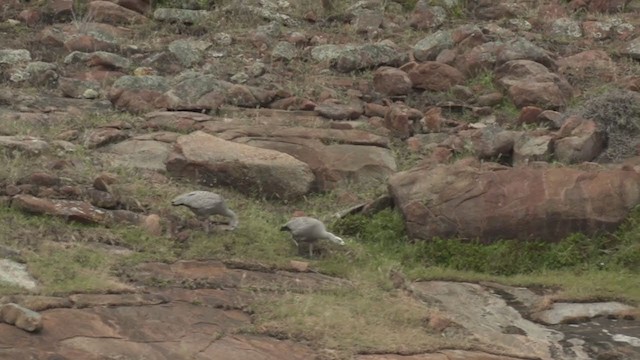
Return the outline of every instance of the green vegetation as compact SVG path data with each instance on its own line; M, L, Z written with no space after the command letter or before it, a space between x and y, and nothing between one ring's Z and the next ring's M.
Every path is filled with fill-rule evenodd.
M466 81L467 86L475 91L480 93L485 92L485 93L492 92L497 90L495 83L495 76L493 71L484 70Z
M108 228L67 223L57 219L27 215L5 206L0 210L0 226L17 230L0 234L0 244L20 249L29 268L43 285L42 293L57 293L83 291L103 291L125 286L118 283L116 275L126 272L129 267L144 261L174 261L178 259L236 259L261 263L271 266L284 266L298 254L288 234L279 231L279 227L296 209L324 219L334 231L349 240L345 248L322 242L324 253L312 261L312 266L323 273L346 278L372 288L389 289L388 270L399 269L412 280L443 279L476 281L491 280L511 284L556 287L565 290L560 295L569 298L592 299L617 298L640 304L640 291L637 282L640 264L640 211L634 212L627 223L615 234L589 238L582 235L573 235L557 243L527 242L504 240L490 244L452 239L412 242L406 237L402 217L397 211L386 209L373 216L354 215L332 223L329 217L339 204L341 196L360 193L363 200L378 194L355 189L313 195L292 203L278 203L239 194L228 189L216 189L229 199L230 206L242 215L239 229L232 232L218 230L208 235L198 228L192 229L190 238L182 244L164 236L153 236L136 227L122 227ZM158 213L190 219L194 216L186 209L169 207L167 200L190 186L169 182L149 186L144 174L131 171L121 171L119 176L128 178L127 185L118 188L120 196L134 198L146 208ZM129 250L114 256L95 244L115 245ZM1 293L14 292L15 288L0 288Z
M414 352L429 351L454 346L461 349L468 348L467 339L447 338L428 328L426 322L431 314L429 309L411 297L404 294L373 287L360 286L356 290L327 293L287 293L276 300L266 299L251 306L256 312L257 327L260 331L284 338L315 341L320 348L327 348L350 353L407 351L408 347Z
M617 233L590 238L580 234L572 235L557 243L550 243L539 241L527 241L504 240L487 245L476 241L462 241L454 239L436 239L432 241L410 242L406 237L400 215L391 210L385 210L370 218L359 215L348 218L337 226L341 234L348 234L366 249L361 253L374 254L371 258L361 259L359 266L365 266L371 262L384 262L388 264L402 264L402 270L413 280L436 279L471 280L495 280L506 283L522 285L539 285L559 287L565 290L564 296L582 298L618 298L640 303L640 290L637 286L637 278L640 268L640 211L635 211ZM346 269L338 269L329 265L331 272L344 273ZM336 265L345 262L338 259L334 259Z

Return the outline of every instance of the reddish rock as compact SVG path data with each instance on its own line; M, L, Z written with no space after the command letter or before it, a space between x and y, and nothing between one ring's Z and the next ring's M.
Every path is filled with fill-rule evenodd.
M117 46L111 43L100 40L91 35L78 35L70 38L64 42L64 47L69 51L91 52L100 51L113 51L117 50Z
M347 183L352 184L368 184L384 182L389 175L396 171L396 163L390 150L378 146L354 145L339 141L337 137L333 137L334 144L325 144L317 138L286 137L286 133L273 132L273 135L250 138L238 138L236 141L260 148L275 150L288 154L307 164L315 175L314 190L325 191L332 190ZM336 134L362 133L358 130L345 130L321 129L325 131L332 131Z
M353 120L359 118L364 112L363 104L359 102L352 102L347 104L343 104L326 101L317 105L316 106L315 111L319 113L322 116L332 120Z
M162 228L161 221L160 217L156 214L151 214L146 216L143 221L141 226L147 233L153 236L162 236Z
M456 59L459 53L455 50L449 49L445 49L439 53L436 57L435 61L441 63L449 65L454 65Z
M225 185L235 187L243 191L250 189L259 189L261 194L269 197L290 198L300 196L306 193L310 190L314 177L308 165L285 153L236 143L222 139L200 131L179 137L173 152L169 156L166 162L167 171L173 176L192 179L210 186L219 185Z
M115 209L119 203L117 198L110 193L105 191L95 190L97 189L87 189L86 193L89 203L97 207L107 209Z
M500 239L527 239L536 238L548 241L557 241L570 234L581 232L590 235L603 230L613 230L626 219L631 209L640 204L640 175L634 171L608 170L596 171L585 171L569 168L551 167L544 169L535 169L526 167L510 168L495 165L493 170L482 170L489 166L460 161L452 165L423 166L395 174L389 181L390 190L396 205L404 215L409 236L417 239L446 238L479 238L488 242Z
M500 157L508 157L513 150L514 144L517 138L522 134L516 131L505 130L497 126L488 126L480 129L476 129L462 130L457 133L458 137L451 137L445 144L450 146L454 151L461 152L468 152L470 147L475 156L480 159L494 159Z
M434 160L437 163L443 163L441 164L448 163L453 157L453 153L450 149L443 147L438 146L433 149L430 155L430 159Z
M479 106L495 106L499 104L503 101L503 95L499 92L495 92L491 93L478 96L476 103Z
M582 29L585 37L590 39L599 40L605 40L610 38L612 34L612 27L606 23L606 25L601 22L597 21L584 21L582 24Z
M478 26L470 24L465 24L467 25L462 25L454 29L451 34L452 39L455 44L460 44L467 40L471 38L475 39L478 43L472 46L473 47L481 44L487 41L486 37L482 31ZM465 47L468 47L468 44L465 44Z
M108 0L125 8L135 11L141 14L145 14L151 10L151 0Z
M38 39L41 44L45 46L59 47L63 46L66 39L65 35L60 31L52 27L45 27L38 35Z
M305 272L309 271L309 263L307 262L292 260L290 260L289 265L292 270L300 272Z
M33 184L33 185L49 187L60 185L61 179L56 175L44 172L34 172L28 176L17 181L17 185L24 184Z
M111 85L119 78L126 75L126 74L120 71L115 70L111 70L95 67L97 68L91 68L86 71L80 72L74 77L79 80L88 81L96 81L102 83L104 87L104 85Z
M423 0L419 0L416 4L413 11L410 16L409 21L409 25L416 30L421 30L434 29L440 27L446 19L446 13L443 8L436 6L429 6L427 2Z
M195 130L199 128L198 124L207 121L214 119L210 115L187 111L154 111L144 115L146 122L145 127L157 130L161 129L173 131L188 132Z
M59 200L55 200L43 199L28 195L16 195L12 201L12 207L31 213L40 215L44 214L63 218L68 220L72 220L84 223L105 223L108 217L107 213L100 209L94 207L88 203L79 201Z
M302 98L296 96L292 96L286 98L277 100L271 103L269 107L273 109L288 110L295 110L312 111L316 108L316 104L310 100Z
M388 106L378 104L374 103L365 103L364 108L364 115L370 117L384 117L387 112L388 108Z
M408 112L408 107L402 104L392 104L387 111L384 118L384 127L390 130L392 136L404 139L410 137L413 133L413 125Z
M621 12L629 1L630 0L588 0L588 11L596 13L612 13Z
M588 79L600 81L612 81L615 75L615 66L613 61L609 55L604 51L600 50L588 50L566 57L562 58L557 62L559 67L558 72L568 77L578 80L583 80Z
M427 62L421 63L409 70L408 75L412 83L414 88L435 91L448 91L452 86L462 84L465 79L464 75L456 69L446 64L429 61Z
M441 132L443 125L443 123L446 119L442 115L442 107L433 106L424 111L424 115L421 121L422 126L425 133L436 132Z
M563 114L556 111L550 110L545 110L538 115L537 122L545 124L552 130L560 129L563 124L564 118Z
M470 50L460 54L456 60L456 68L460 69L465 75L472 76L478 74L484 71L492 71L495 65L497 57L497 53L504 48L504 44L499 42L488 42L474 47Z
M128 9L115 3L106 1L95 0L89 3L87 11L89 12L95 21L103 23L114 24L137 24L144 23L147 19L136 11Z
M584 162L593 160L605 150L607 142L606 132L595 121L574 117L566 120L567 127L563 126L559 132L560 136L555 145L555 158L560 161L567 164ZM579 122L575 127L571 126L577 122ZM570 126L574 127L569 131Z
M112 143L121 141L128 138L129 134L125 131L121 130L117 128L98 128L90 131L87 135L85 139L85 145L89 148L97 148Z
M639 92L640 92L640 76L628 76L624 78L623 78L621 82L625 89L632 91Z
M41 12L37 9L26 9L22 11L21 11L19 15L18 14L18 19L25 23L28 26L32 27L36 25L40 22L41 16Z
M520 110L520 114L518 120L518 124L533 124L537 122L538 116L542 113L543 109L533 106L525 106Z
M551 72L544 66L539 63L528 60L512 60L499 67L496 71L497 82L502 86L506 88L511 99L518 108L526 106L535 106L555 110L564 108L573 94L573 89L565 79L556 74Z
M164 108L168 107L158 103L158 99L165 93L152 89L145 89L123 88L112 87L109 92L108 97L117 109L125 109L133 113L142 113Z
M51 0L47 2L45 9L48 16L55 20L63 20L72 18L73 14L73 8L74 4L73 0Z
M390 67L380 67L374 72L373 85L376 91L386 96L391 96L406 95L411 91L412 83L407 73L399 69Z
M497 2L489 0L478 0L473 9L473 13L478 19L485 20L495 20L507 18L511 18L527 10L524 4L516 3L509 3Z
M102 191L111 192L110 185L117 183L118 179L117 175L110 173L106 173L102 172L96 177L93 182L93 188Z

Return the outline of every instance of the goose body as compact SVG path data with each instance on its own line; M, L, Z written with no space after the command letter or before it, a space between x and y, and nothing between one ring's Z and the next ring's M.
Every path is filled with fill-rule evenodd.
M221 195L212 192L204 191L192 191L178 196L172 200L171 204L174 206L185 206L191 210L198 218L205 221L206 226L205 230L209 233L209 227L208 218L213 215L219 215L231 218L229 226L230 225L231 229L235 229L239 223L237 215L233 211L228 208L224 199Z
M306 243L309 247L309 255L312 256L314 243L321 239L327 239L337 244L344 245L343 239L327 231L324 223L317 219L310 217L303 216L299 217L295 217L290 220L279 229L282 231L287 231L291 233L293 239L297 246L301 243Z

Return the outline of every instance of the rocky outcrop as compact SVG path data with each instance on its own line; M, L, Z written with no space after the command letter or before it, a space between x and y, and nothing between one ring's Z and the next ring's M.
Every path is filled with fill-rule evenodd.
M46 215L60 218L69 221L74 221L87 224L124 224L143 225L146 216L126 210L108 210L97 207L87 202L71 200L63 200L40 198L34 196L23 194L13 196L11 203L12 207L19 209L27 213L39 215Z
M510 168L490 163L479 164L473 161L461 160L452 165L423 166L395 174L389 179L389 189L405 219L408 232L411 237L422 239L455 237L478 238L488 242L500 239L525 239L536 238L548 241L558 240L572 233L578 232L593 234L598 231L615 229L626 217L631 209L640 203L640 175L634 171L612 170L596 170L588 171L569 168L546 167L542 168L521 167Z
M308 165L287 154L276 151L230 142L201 131L197 131L191 134L182 136L177 139L174 150L169 156L166 163L167 170L172 176L189 178L210 186L222 185L234 187L240 191L248 192L255 191L266 196L286 199L302 195L310 191L314 176Z

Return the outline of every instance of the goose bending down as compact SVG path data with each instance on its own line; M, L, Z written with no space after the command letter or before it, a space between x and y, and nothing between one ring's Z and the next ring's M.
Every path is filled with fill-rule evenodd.
M192 191L178 196L172 200L171 204L174 206L186 206L201 220L205 220L205 231L209 234L209 217L212 215L222 215L231 219L229 224L232 230L236 228L239 222L236 214L228 208L224 199L221 195L206 191Z
M311 257L313 253L313 244L321 239L327 239L337 244L344 245L345 243L341 238L327 231L325 226L321 221L310 217L303 216L299 217L295 217L290 220L279 229L282 231L289 231L292 235L293 240L298 248L300 243L307 243L309 247L309 256Z

